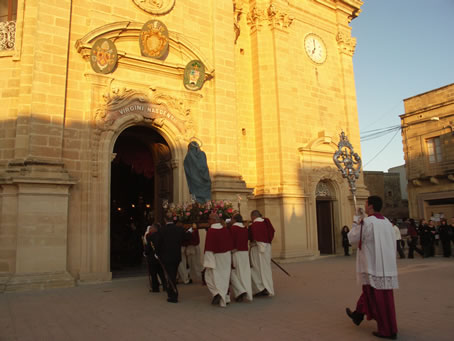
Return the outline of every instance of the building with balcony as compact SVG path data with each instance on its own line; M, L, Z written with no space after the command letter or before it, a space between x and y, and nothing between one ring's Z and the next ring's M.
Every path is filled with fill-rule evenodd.
M405 114L400 116L401 122L404 153L406 165L408 184L409 213L412 218L427 218L443 216L448 219L454 216L454 87L454 83L449 85L420 94L404 100Z

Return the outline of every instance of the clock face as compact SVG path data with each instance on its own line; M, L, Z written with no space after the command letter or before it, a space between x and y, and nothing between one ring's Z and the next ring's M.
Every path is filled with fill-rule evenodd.
M305 38L304 43L304 47L306 52L310 59L316 63L320 64L324 62L326 59L326 48L321 38L314 34L308 34Z

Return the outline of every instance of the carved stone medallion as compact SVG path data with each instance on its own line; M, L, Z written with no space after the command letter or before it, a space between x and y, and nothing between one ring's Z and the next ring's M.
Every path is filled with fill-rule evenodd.
M167 56L169 48L169 36L167 28L161 21L157 20L150 20L143 25L139 38L140 47L142 55L148 57L159 59L165 59Z
M204 65L201 61L197 60L192 60L186 65L184 73L184 85L186 89L195 91L201 89L204 83L205 77L205 69Z
M110 39L101 38L96 41L92 47L90 57L90 62L92 67L94 71L98 73L107 74L112 72L116 69L118 59L117 50L114 43Z
M167 13L171 11L175 4L175 0L133 0L133 1L138 7L147 12L151 14L158 15L162 15Z

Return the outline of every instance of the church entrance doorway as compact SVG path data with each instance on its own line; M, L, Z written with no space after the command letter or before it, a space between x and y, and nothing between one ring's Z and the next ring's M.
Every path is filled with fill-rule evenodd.
M323 200L317 200L317 222L318 244L319 250L321 254L333 254L334 252L333 227L332 229L332 206L331 201Z
M172 169L170 165L171 157L170 148L162 136L152 128L141 126L135 126L126 129L120 134L115 143L113 151L114 155L111 165L111 201L110 234L110 266L113 278L143 275L147 272L146 260L143 256L142 238L147 226L153 222L160 222L162 217L162 200L172 201L173 185Z
M322 181L318 183L316 190L316 207L317 225L318 247L321 254L335 254L334 226L333 201L331 195L332 190L327 182Z

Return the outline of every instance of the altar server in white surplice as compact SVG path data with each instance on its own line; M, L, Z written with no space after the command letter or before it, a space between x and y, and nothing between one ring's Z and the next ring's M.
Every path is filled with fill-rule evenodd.
M221 224L219 216L215 213L212 213L209 218L210 227L207 231L205 243L204 261L205 273L205 281L209 290L212 295L212 304L224 307L230 302L230 297L228 293L231 269L231 252L233 248L233 245L230 231Z
M237 214L232 217L232 225L230 229L232 236L233 243L232 260L231 283L231 287L236 301L240 302L246 299L251 302L252 300L251 273L248 249L248 229L244 226L241 214Z
M253 221L249 229L249 237L251 242L250 246L251 262L252 291L254 296L274 296L274 290L271 267L271 243L274 237L274 233L275 231L269 219L267 218L262 218L261 213L257 210L251 211L251 220Z

